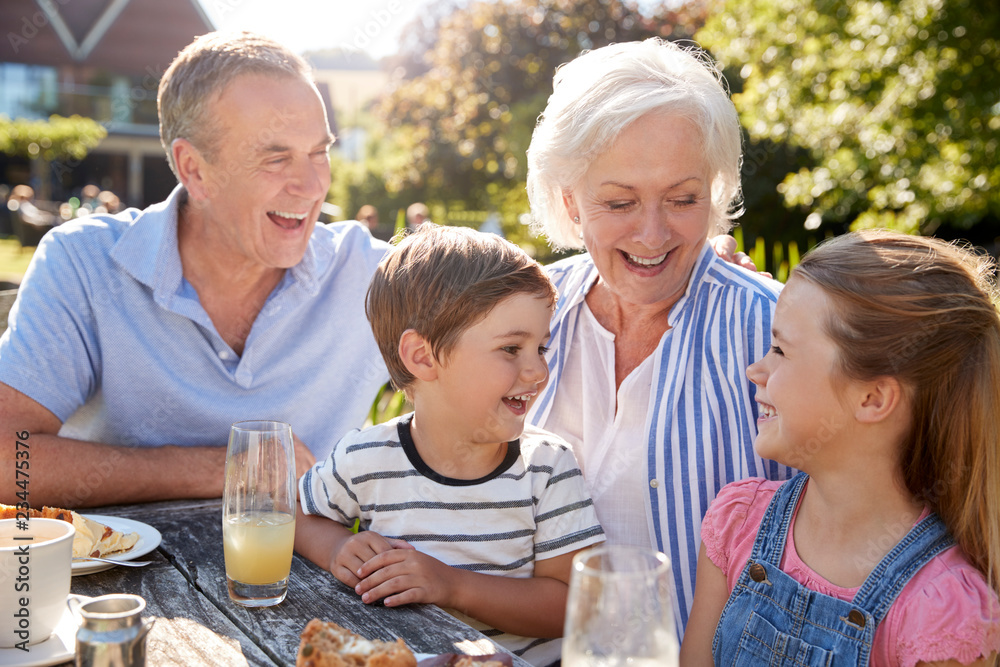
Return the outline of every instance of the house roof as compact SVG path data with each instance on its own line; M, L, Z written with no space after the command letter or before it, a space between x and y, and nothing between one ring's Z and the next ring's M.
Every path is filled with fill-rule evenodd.
M197 36L216 29L197 0L4 0L4 11L9 27L4 39L0 39L0 61L55 66L74 64L105 69L124 74L159 76L179 52Z

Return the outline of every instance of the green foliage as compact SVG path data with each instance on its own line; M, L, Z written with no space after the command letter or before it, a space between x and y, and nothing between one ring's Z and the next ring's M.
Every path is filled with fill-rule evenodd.
M741 91L733 97L753 141L787 142L809 151L813 163L786 175L779 189L787 205L812 210L811 224L851 223L854 228L886 226L909 232L932 232L941 222L965 229L986 217L1000 215L1000 13L975 0L914 0L841 2L837 0L721 0L696 39L728 67L739 72Z
M365 427L381 423L413 410L412 405L408 403L403 392L394 390L390 384L386 384L379 391L373 403Z
M761 234L753 238L753 247L749 247L745 244L743 228L737 227L731 232L737 242L737 250L746 253L754 263L759 271L769 271L776 280L783 283L787 281L791 271L801 261L801 254L798 243L792 239L785 244L780 239L769 243ZM810 237L806 242L805 248L810 249L815 246L817 241Z
M18 118L11 121L7 116L0 116L0 152L10 155L31 158L41 158L49 162L57 160L80 160L107 135L106 129L96 121L78 116L65 117L54 115L47 121Z
M35 250L35 247L22 247L15 238L0 238L0 280L14 281L19 283L26 271Z

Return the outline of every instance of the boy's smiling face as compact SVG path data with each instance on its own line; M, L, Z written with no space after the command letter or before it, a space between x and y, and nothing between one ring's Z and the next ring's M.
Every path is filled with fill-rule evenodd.
M508 297L496 305L487 316L464 331L451 351L439 362L437 380L424 388L425 400L417 402L418 419L428 426L427 415L438 422L434 430L447 429L452 442L475 444L505 443L521 436L528 408L548 380L548 372L544 354L549 337L549 325L552 312L548 299L524 293Z

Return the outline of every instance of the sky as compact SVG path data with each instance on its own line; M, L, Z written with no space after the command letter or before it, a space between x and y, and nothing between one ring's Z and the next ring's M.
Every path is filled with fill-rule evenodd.
M433 0L199 0L209 16L218 28L226 30L246 29L265 34L298 52L338 47L366 52L376 59L395 53L402 29Z

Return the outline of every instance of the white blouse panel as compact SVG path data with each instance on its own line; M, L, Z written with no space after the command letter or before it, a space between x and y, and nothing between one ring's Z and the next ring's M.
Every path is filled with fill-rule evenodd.
M625 378L616 395L615 386L615 336L601 325L584 302L578 326L568 350L559 391L555 393L546 428L564 437L571 445L579 463L608 543L650 547L655 546L655 538L650 534L647 422L653 374L653 358L649 356Z

